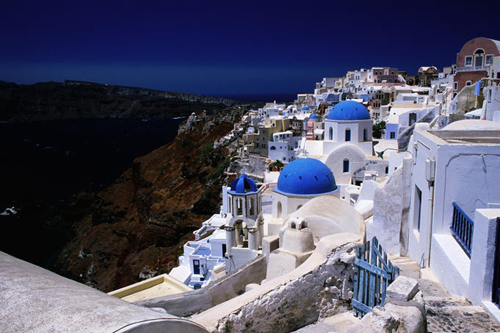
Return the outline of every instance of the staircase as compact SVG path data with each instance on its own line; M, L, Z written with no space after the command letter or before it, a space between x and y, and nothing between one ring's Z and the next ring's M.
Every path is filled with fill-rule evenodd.
M500 332L500 324L490 316L482 307L472 305L466 298L452 295L435 279L429 269L420 269L417 263L406 257L395 256L390 258L393 264L400 268L400 275L418 279L419 287L422 292L426 310L427 332Z

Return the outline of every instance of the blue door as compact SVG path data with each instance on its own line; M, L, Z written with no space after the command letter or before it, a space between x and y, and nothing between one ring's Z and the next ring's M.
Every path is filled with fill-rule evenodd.
M196 274L200 274L200 261L198 260L193 260L193 273Z

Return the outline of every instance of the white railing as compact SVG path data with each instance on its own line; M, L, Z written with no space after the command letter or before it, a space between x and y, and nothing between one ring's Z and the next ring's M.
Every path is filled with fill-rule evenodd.
M490 67L491 66L469 66L467 67L458 67L456 68L456 72L462 72L479 71L489 71Z

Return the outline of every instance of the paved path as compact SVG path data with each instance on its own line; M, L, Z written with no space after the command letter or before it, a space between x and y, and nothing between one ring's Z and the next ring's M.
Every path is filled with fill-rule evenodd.
M420 270L417 264L406 258L394 258L393 263L401 268L401 275L412 277L418 280L420 290L422 291L426 309L427 329L428 332L458 332L462 333L472 332L476 333L483 332L500 332L500 324L487 313L485 309L479 306L474 306L465 298L451 295L440 283L436 281L428 270Z

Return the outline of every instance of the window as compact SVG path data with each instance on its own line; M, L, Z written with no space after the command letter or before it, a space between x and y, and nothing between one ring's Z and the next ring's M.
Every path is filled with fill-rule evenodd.
M366 129L363 129L363 141L369 141L368 136L368 129L364 128Z
M349 161L348 159L344 159L343 162L343 172L345 173L349 172Z
M487 66L492 65L493 61L493 55L487 55L486 58L485 65Z
M454 82L454 90L458 90L458 82Z
M465 59L465 66L472 66L472 56L466 56Z
M270 149L271 150L276 150L276 147L275 146L271 146Z
M416 186L415 187L415 212L414 229L417 229L420 233L421 221L421 209L422 197L422 193L420 189Z
M242 199L237 199L236 201L237 211L237 215L240 216L243 214L243 210Z
M282 205L280 201L278 201L277 206L277 218L281 218L282 212Z
M395 139L395 132L390 132L390 139Z
M346 141L351 141L351 131L349 128L345 130L345 141L348 142Z
M329 139L332 140L333 140L333 129L331 126L329 129Z
M253 215L255 214L254 205L255 205L254 198L250 198L249 213L249 215Z
M472 84L473 83L469 80L470 81L466 81L465 85L467 86L471 86Z
M481 49L474 51L475 61L475 66L478 67L482 67L483 65L484 53L485 52Z

